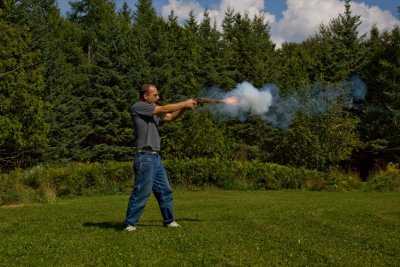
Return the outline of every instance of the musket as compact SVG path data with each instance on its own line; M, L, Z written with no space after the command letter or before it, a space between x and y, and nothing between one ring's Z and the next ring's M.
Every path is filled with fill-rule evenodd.
M194 99L197 103L225 103L224 99L212 98L199 97Z

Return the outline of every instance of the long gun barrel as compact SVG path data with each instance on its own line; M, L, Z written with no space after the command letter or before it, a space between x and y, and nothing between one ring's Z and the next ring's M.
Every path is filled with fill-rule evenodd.
M224 99L210 98L199 97L194 99L197 103L225 103Z

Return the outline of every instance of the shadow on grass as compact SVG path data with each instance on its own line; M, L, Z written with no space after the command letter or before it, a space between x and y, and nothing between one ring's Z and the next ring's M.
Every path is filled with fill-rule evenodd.
M85 222L82 226L89 227L93 227L105 229L114 229L117 231L123 231L125 227L125 223L123 222ZM161 220L152 220L150 221L144 221L144 223L139 223L138 226L143 227L163 227L162 222ZM182 218L176 221L181 222L199 222L202 220L190 218Z
M117 231L123 231L125 226L126 225L122 222L85 222L83 225L83 226L88 227L93 227L105 229L114 229Z

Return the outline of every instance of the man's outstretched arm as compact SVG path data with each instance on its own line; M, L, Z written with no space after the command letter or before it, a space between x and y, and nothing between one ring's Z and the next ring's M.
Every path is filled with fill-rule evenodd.
M185 101L172 104L168 104L163 106L156 106L153 112L154 115L160 115L165 114L163 121L172 121L180 117L186 109L193 109L195 108L197 104L195 100L191 99Z
M177 110L177 111L165 114L164 119L163 117L163 121L167 121L168 122L173 121L177 119L183 115L183 113L188 109L179 109L181 110Z

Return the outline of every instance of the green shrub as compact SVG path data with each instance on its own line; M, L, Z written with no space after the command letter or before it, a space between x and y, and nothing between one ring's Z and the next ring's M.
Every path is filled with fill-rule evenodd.
M379 171L372 175L372 177L368 180L367 184L367 188L370 190L387 191L400 191L400 173L399 164L389 163L386 168L387 169Z
M15 180L11 178L10 174L6 173L1 173L0 176L0 205L3 205L9 203L21 202L21 197L19 193L19 189L18 188L20 184L15 181ZM22 170L18 169L14 171L14 173L18 173Z
M300 168L292 168L275 164L264 163L256 161L248 162L228 161L215 158L213 159L189 159L169 161L164 162L172 183L180 185L213 186L226 189L265 189L269 190L290 189L320 190L335 191L346 191L354 188L358 188L360 184L359 178L354 175L345 174L336 170L330 173L326 173Z
M129 191L133 180L132 163L107 162L109 163L71 163L59 166L55 165L38 165L32 168L25 170L18 169L6 174L0 174L0 205L11 203L24 202L49 202L53 201L58 197L64 197L78 195L91 195L112 194Z
M292 168L275 164L264 163L257 161L229 161L218 158L200 158L196 159L165 160L165 167L172 184L190 187L216 187L225 189L244 190L269 190L292 189L336 191L346 191L358 187L360 183L358 177L336 171L326 173L300 168ZM0 205L19 202L50 202L59 197L65 197L81 195L99 195L121 193L127 193L132 189L133 175L132 162L109 162L107 163L71 163L63 165L39 165L26 170L19 169L7 174L0 174ZM397 175L399 170L395 168Z

